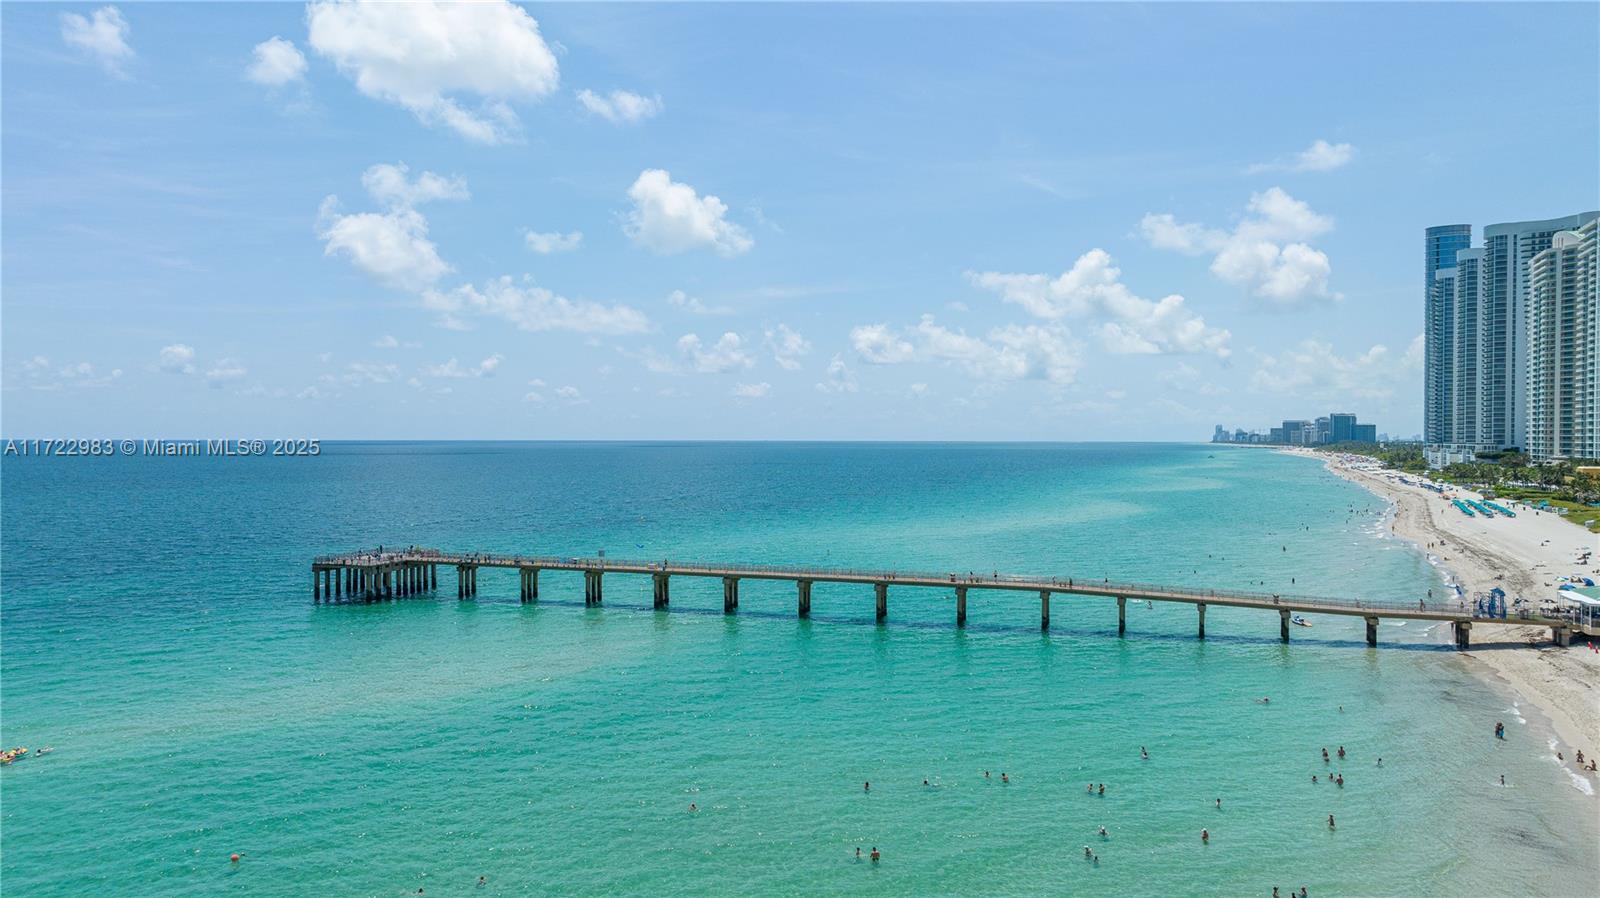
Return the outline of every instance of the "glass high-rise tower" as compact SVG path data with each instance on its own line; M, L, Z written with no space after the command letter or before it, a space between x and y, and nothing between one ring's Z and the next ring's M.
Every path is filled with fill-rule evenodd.
M1425 261L1424 284L1425 310L1424 335L1424 440L1429 443L1451 442L1454 437L1454 422L1451 414L1455 371L1454 356L1455 334L1453 274L1449 277L1451 288L1445 291L1436 286L1436 274L1443 269L1455 269L1457 252L1471 247L1471 224L1432 226L1425 230Z

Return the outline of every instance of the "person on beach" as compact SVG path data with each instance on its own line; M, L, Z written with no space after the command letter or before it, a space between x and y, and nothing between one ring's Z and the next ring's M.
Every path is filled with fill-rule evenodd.
M1495 738L1504 739L1505 728L1503 722L1497 722L1495 726Z

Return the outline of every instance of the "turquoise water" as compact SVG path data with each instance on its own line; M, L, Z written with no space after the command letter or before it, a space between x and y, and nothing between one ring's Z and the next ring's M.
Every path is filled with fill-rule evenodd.
M1367 649L1358 622L1318 617L1283 647L1274 615L1212 608L1201 643L1190 608L1129 606L1129 638L1117 639L1112 602L1055 597L1050 634L1038 633L1036 598L972 593L967 631L953 629L953 599L944 591L890 590L890 622L875 626L871 590L818 583L810 621L795 620L793 586L745 582L737 617L722 615L719 582L674 581L671 611L651 611L648 578L607 577L604 608L583 608L579 574L543 573L539 604L519 605L515 573L483 571L478 601L424 598L377 604L313 605L310 556L382 542L484 550L1026 572L1410 599L1442 585L1422 556L1381 533L1382 502L1309 461L1268 452L1165 445L336 444L317 459L8 459L1 469L0 666L5 744L56 749L0 771L0 879L7 895L493 895L1233 895L1309 886L1311 895L1582 895L1600 872L1594 804L1551 759L1544 724L1503 690L1479 681L1421 625L1382 627L1383 649ZM1318 750L1344 745L1350 757L1325 767ZM1309 781L1341 770L1344 788ZM853 858L876 845L879 866Z

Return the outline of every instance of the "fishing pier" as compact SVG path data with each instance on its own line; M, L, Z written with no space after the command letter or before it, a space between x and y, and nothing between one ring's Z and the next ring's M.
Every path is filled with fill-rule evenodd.
M796 585L796 612L801 619L810 615L812 586L819 582L871 586L878 622L888 620L890 588L904 592L933 590L942 598L954 600L954 626L965 627L971 591L1005 591L1037 594L1041 630L1049 630L1052 596L1116 600L1119 636L1127 635L1126 610L1128 600L1188 604L1196 609L1198 638L1205 638L1206 609L1213 606L1253 609L1277 613L1282 641L1290 640L1293 617L1300 614L1332 614L1364 618L1367 644L1376 646L1380 618L1450 622L1456 646L1467 649L1474 622L1549 626L1557 644L1569 644L1573 625L1564 619L1524 615L1507 618L1477 618L1467 603L1442 604L1296 596L1233 590L1117 583L1109 580L972 572L939 573L773 565L723 564L672 560L648 561L571 557L480 554L412 548L400 550L380 549L317 557L312 564L314 598L316 602L341 600L374 601L438 592L439 567L455 568L457 599L469 600L478 596L478 572L482 567L517 571L522 603L538 601L541 571L578 572L583 575L585 606L601 605L606 576L643 576L651 578L654 609L669 607L671 581L680 577L713 578L722 580L724 613L737 614L742 580L788 581Z

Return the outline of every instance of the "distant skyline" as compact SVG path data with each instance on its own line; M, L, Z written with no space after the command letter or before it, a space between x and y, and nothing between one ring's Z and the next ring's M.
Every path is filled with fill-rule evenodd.
M364 5L4 4L0 128L4 435L488 439L1204 440L1215 424L1252 429L1334 408L1399 436L1422 431L1423 300L1418 262L1426 226L1562 217L1600 204L1599 6L1593 4L883 5Z

